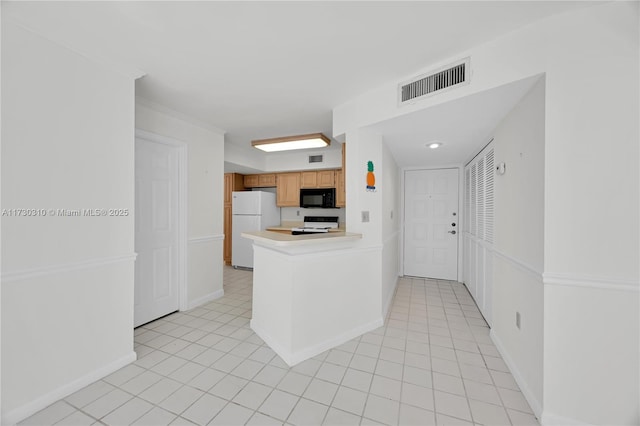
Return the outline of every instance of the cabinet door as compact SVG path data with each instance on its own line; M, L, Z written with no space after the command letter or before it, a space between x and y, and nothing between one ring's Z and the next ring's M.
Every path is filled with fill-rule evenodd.
M245 188L249 188L258 187L259 185L259 176L257 175L245 175L243 180L244 186Z
M309 172L302 172L301 175L301 188L316 188L317 186L317 172L313 171Z
M333 188L336 186L335 179L335 170L330 170L326 171L317 171L317 186L320 188Z
M231 260L232 232L232 209L231 205L225 205L224 208L224 233L223 256L224 261L227 265L231 265Z
M261 187L272 187L276 186L276 175L274 174L262 174L258 175L258 186Z
M233 174L229 173L225 174L224 175L224 204L230 204L231 202L231 193L233 189Z
M244 184L244 180L242 179L245 177L241 174L235 173L233 174L232 185L232 191L242 191L245 189ZM231 198L230 201L231 203Z
M282 207L299 207L300 178L300 173L283 173L277 175L277 206Z
M336 207L346 207L346 196L345 185L344 174L343 170L335 170L336 196Z
M342 169L336 171L335 177L336 181L336 207L346 207L346 186L345 182L346 176L346 143L342 143Z

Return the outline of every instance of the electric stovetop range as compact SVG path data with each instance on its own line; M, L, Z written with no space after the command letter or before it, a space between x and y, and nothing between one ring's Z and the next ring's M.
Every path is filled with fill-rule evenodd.
M339 218L336 216L304 216L304 226L295 228L292 229L292 235L297 235L315 233L325 233L329 232L329 229L333 229L338 228L338 222Z

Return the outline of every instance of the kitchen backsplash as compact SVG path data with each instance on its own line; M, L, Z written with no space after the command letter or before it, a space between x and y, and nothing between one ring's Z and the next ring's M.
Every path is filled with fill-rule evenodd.
M341 224L345 222L345 214L346 212L344 208L340 209L316 209L292 207L283 207L281 210L281 221L303 221L305 216L338 216Z

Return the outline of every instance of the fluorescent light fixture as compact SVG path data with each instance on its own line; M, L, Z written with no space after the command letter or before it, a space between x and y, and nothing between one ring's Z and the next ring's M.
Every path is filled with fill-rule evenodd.
M432 142L425 145L432 149L436 149L442 146L444 144L440 142Z
M322 148L330 145L330 139L321 133L315 133L309 134L295 136L281 137L268 139L256 140L252 140L252 146L266 152L271 152L291 150L315 148Z

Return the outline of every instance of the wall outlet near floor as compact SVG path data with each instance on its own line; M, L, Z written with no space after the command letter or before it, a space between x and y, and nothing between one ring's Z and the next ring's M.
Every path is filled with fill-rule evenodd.
M369 222L369 211L362 211L361 214L363 224L365 222Z
M516 326L519 330L521 327L521 316L519 312L516 312Z

